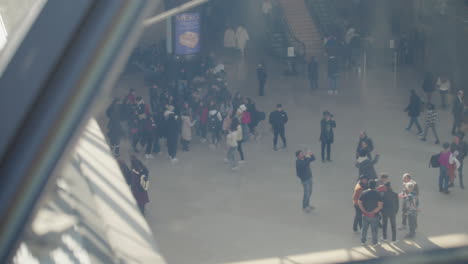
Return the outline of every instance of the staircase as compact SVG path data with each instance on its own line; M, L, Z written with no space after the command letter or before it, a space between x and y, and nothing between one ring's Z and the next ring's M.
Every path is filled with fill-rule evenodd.
M305 0L306 5L313 19L317 24L322 34L327 35L331 35L339 33L335 32L338 28L337 24L341 22L337 16L334 4L332 0Z
M307 7L304 0L279 0L279 3L283 11L284 16L287 21L291 30L296 38L305 45L305 58L309 58L312 56L319 56L323 53L322 38L319 29L316 25L312 19L310 15Z

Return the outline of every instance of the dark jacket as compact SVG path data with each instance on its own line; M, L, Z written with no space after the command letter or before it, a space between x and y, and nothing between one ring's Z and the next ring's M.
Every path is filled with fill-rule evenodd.
M278 128L285 127L283 126L287 123L288 119L287 113L284 111L280 111L276 110L272 112L271 111L269 118L269 122L272 126L274 128Z
M422 105L421 99L414 93L412 93L410 97L410 101L409 105L405 108L405 112L407 112L409 117L417 117L419 116L421 111Z
M328 60L328 77L332 79L336 79L338 76L339 71L338 66L338 59L335 57L330 57Z
M395 215L398 213L399 207L399 199L398 194L392 191L393 190L388 190L383 193L383 206L382 213L390 215Z
M369 179L377 179L377 174L375 170L374 165L378 162L379 158L379 155L376 155L373 160L365 159L365 160L361 162L357 162L355 165L359 170L359 176L363 175Z
M308 77L313 80L317 80L318 78L318 66L319 68L317 61L313 60L314 61L309 62L308 67Z
M468 151L468 148L467 143L461 140L458 145L454 143L451 143L450 150L453 154L454 151L458 151L459 153L459 155L457 157L457 158L461 163L466 156Z
M361 146L362 142L366 142L367 146L368 145L367 149L363 150L366 151L368 153L372 152L374 149L374 147L372 139L369 137L367 136L363 138L359 138L359 141L356 149L356 153L359 153L361 149Z
M310 166L310 163L315 160L315 157L313 156L309 157L305 157L303 160L299 159L296 160L296 174L300 179L301 181L305 181L310 179L312 178L312 174Z
M456 96L453 101L452 112L453 116L456 118L461 119L463 116L464 108L464 104L462 99L461 102L458 96Z
M258 81L263 83L266 82L267 76L267 75L266 71L264 67L257 67L257 75Z
M435 81L433 76L431 75L433 74L426 74L426 75L423 82L422 88L424 92L428 93L432 93L435 89Z
M322 119L321 122L321 128L320 141L324 142L325 143L333 143L334 141L334 134L333 130L336 126L336 122L334 120L330 120Z
M121 105L119 104L112 104L106 111L106 113L109 118L109 122L107 126L108 130L108 135L114 142L114 140L118 141L123 135L124 134L123 129L120 122L121 120Z

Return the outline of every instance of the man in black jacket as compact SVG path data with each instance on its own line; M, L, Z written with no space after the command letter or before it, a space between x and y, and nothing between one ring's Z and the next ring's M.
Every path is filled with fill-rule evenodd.
M314 56L313 55L308 65L308 77L310 82L311 90L318 89L318 63Z
M334 141L334 134L333 130L336 126L336 123L333 118L333 115L331 114L327 111L323 112L323 118L321 121L321 132L320 136L321 146L321 152L322 162L325 162L325 149L327 153L326 158L327 161L331 161L331 145Z
M356 150L356 158L358 158L360 152L366 152L369 159L372 159L372 157L371 153L374 149L374 147L372 139L368 136L366 132L362 131L361 130L359 137L359 141ZM363 147L363 142L365 142L367 147Z
M464 102L463 98L464 94L462 90L458 91L457 96L454 100L453 103L452 112L454 120L452 128L452 134L455 135L460 128L461 125L463 120L464 108Z
M407 128L405 129L408 131L412 128L413 124L415 124L418 130L418 134L422 135L422 130L418 120L419 115L420 115L422 103L421 100L414 90L411 90L410 102L408 106L405 108L405 112L407 112L409 117L410 117L410 122Z
M282 105L281 104L277 104L277 108L275 111L271 112L269 118L269 122L271 125L273 130L274 136L273 143L275 152L277 149L278 134L280 136L283 143L283 150L287 145L285 135L285 124L287 123L288 119L287 113L282 109Z
M258 65L256 70L257 72L257 77L259 84L259 96L264 96L264 91L265 85L267 78L267 73L263 62Z
M383 210L382 208L383 225L382 229L383 233L383 239L386 240L387 238L387 228L388 220L390 220L392 235L392 241L396 241L396 216L398 212L399 208L399 198L397 193L392 190L390 182L386 182L384 185L386 190L383 194Z
M296 174L300 179L303 186L304 191L303 198L302 207L305 212L309 212L315 208L309 205L312 190L312 174L310 166L310 163L315 160L314 155L309 151L305 156L302 151L298 150L296 153Z

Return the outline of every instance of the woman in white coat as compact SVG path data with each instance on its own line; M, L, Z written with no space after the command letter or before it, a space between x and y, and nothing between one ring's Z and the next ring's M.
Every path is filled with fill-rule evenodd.
M228 26L225 32L224 37L224 47L229 50L232 49L234 49L236 46L236 34L233 28L229 26Z
M245 49L247 42L249 39L249 35L247 31L243 26L239 26L236 31L236 48L240 50L241 54L241 56L244 56L245 54Z

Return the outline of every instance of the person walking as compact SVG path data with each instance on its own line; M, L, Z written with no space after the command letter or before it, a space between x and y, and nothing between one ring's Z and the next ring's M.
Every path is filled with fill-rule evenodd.
M353 204L355 209L355 214L353 224L353 230L354 232L358 232L358 226L361 230L362 228L362 214L361 209L360 209L358 204L359 198L361 194L364 190L368 189L368 178L363 175L361 175L354 189L352 200L353 200Z
M387 240L387 229L388 221L390 221L392 236L392 242L396 241L396 216L399 209L399 205L398 194L394 192L389 181L384 184L385 190L383 194L382 222L383 240Z
M310 61L308 64L308 76L310 84L311 89L313 90L318 89L318 76L319 66L317 61L314 56L312 56Z
M410 131L413 125L414 124L415 124L418 130L418 134L422 135L422 130L418 120L421 111L421 107L422 103L421 100L414 90L411 90L410 101L409 105L405 108L405 112L407 112L409 117L410 117L410 122L407 128L405 130Z
M302 208L304 212L310 212L314 207L310 205L310 198L312 191L312 174L310 166L310 163L314 161L315 159L314 155L310 152L305 153L299 149L295 154L297 159L296 160L296 175L300 179L303 186L303 191L304 189L303 195Z
M463 141L464 135L463 133L458 133L454 138L452 143L450 147L451 152L453 153L458 152L457 159L459 162L458 174L460 186L461 189L464 189L463 176L463 165L464 159L466 156L468 152L468 147L467 142Z
M432 131L436 140L434 144L438 144L440 143L439 138L437 134L436 128L437 118L437 112L433 103L428 103L426 112L425 117L425 124L424 133L421 138L421 141L426 141L427 133L429 129L429 127Z
M406 208L406 212L408 219L409 231L405 238L409 238L411 239L415 237L415 232L417 228L417 217L419 210L419 200L418 196L414 190L414 184L410 182L406 184L406 192L404 196L404 207Z
M273 142L273 148L276 152L277 150L277 146L278 136L280 136L283 144L282 149L286 148L287 144L285 136L285 125L288 121L288 117L287 113L283 110L282 105L283 104L277 104L277 106L276 110L271 112L269 116L269 123L271 124L274 135Z
M234 170L238 169L238 168L235 155L238 145L237 136L237 128L235 124L230 126L229 131L226 137L227 153L227 161L228 161L230 165L232 170Z
M362 244L365 244L367 240L367 232L370 224L371 227L372 243L374 246L378 244L378 233L379 219L378 214L383 207L383 199L380 193L375 190L376 186L376 180L369 180L369 188L361 193L358 203L360 209L362 213L362 233L361 240Z
M455 135L459 130L463 121L464 111L464 98L463 100L464 92L461 90L459 90L456 97L453 102L452 110L453 120L454 118L452 129L452 135Z
M451 156L450 148L450 144L446 142L446 143L443 144L443 150L440 152L439 157L440 170L439 179L439 192L443 192L446 194L450 193L449 192L448 188L449 180L448 172L450 165L450 154Z
M372 140L367 134L365 131L361 131L359 135L359 139L358 144L356 150L356 158L360 157L359 156L359 153L364 152L368 154L366 156L370 159L372 159L372 157L371 153L374 149L374 145ZM362 143L364 142L365 144L363 145Z
M426 93L427 98L427 102L430 103L432 98L432 93L434 92L435 88L435 82L433 74L429 72L428 71L425 75L422 86L423 91Z
M364 151L359 153L359 156L355 165L359 170L359 175L361 176L362 175L366 177L371 180L376 180L377 178L377 174L375 170L374 165L379 161L380 155L378 154L375 155L374 159L370 160L367 155L367 152ZM363 142L362 144L364 145L367 143Z
M259 63L256 70L257 74L257 77L259 85L259 96L264 96L264 92L265 86L267 79L267 74L265 66L263 62Z
M323 112L323 117L321 121L321 132L320 136L321 146L321 154L322 162L325 162L325 158L326 156L326 161L332 162L331 161L331 145L334 141L334 134L333 129L336 128L336 123L334 119L334 117L330 112L326 111ZM325 156L325 151L326 151L326 155Z

